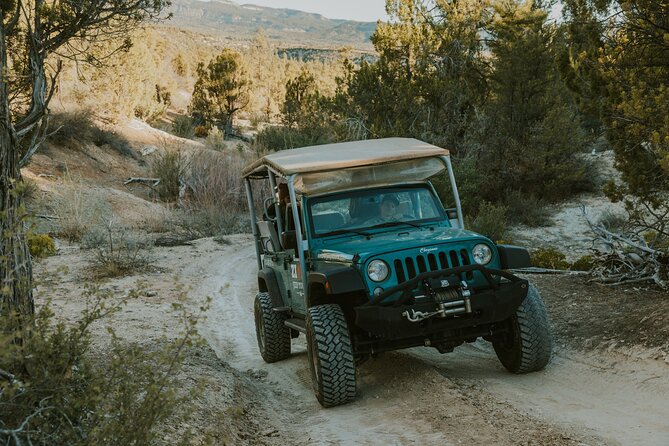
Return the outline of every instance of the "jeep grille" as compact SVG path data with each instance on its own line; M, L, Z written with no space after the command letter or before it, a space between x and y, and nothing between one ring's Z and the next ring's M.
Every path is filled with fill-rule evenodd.
M438 253L430 253L426 255L419 255L402 259L396 259L393 263L398 282L401 283L416 277L420 273L442 269L452 268L471 264L468 251L465 248L460 250L442 251ZM470 271L466 276L467 279L471 279L473 275Z

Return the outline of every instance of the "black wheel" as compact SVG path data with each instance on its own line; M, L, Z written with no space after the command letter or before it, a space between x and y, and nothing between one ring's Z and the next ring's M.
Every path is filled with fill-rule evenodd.
M347 403L353 400L356 394L356 377L355 362L348 327L343 311L338 305L329 304L312 307L308 311L306 322L307 349L315 395L322 406L331 407Z
M511 316L507 322L509 330L507 334L493 340L493 345L496 353L503 366L511 372L519 374L541 370L548 364L552 351L552 339L547 315L543 301L537 289L530 283L527 296L518 308L515 315Z
M290 356L291 348L291 333L289 328L284 325L285 319L283 315L274 311L271 299L268 293L258 293L255 299L254 310L256 331L258 344L261 355L266 362L271 363L282 360Z

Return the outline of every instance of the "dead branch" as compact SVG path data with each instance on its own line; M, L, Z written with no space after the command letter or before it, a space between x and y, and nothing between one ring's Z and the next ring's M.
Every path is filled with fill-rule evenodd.
M137 183L154 187L158 186L160 182L160 178L129 178L124 182L124 186L133 183Z
M646 241L640 233L630 232L623 234L614 233L602 225L593 223L588 217L585 207L581 207L582 214L595 237L594 243L600 245L604 250L594 249L593 260L595 266L591 272L592 280L606 285L617 286L644 283L653 283L663 289L668 289L665 279L667 272L667 253L649 246Z
M513 273L528 274L554 274L577 275L582 275L589 273L585 271L574 271L568 270L554 269L535 267L528 267L526 268L515 269L509 270Z
M12 438L16 446L21 446L22 443L19 437L19 434L23 433L27 427L29 422L35 417L39 415L43 412L47 410L53 409L55 407L49 406L47 407L41 407L31 414L26 417L22 422L20 426L15 429L0 429L0 435L5 435ZM47 397L40 402L40 407L47 400L52 397ZM31 444L29 440L29 444Z

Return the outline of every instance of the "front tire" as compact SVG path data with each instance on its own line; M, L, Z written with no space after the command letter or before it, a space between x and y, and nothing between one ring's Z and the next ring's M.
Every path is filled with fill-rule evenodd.
M507 319L508 333L493 340L493 346L498 357L503 366L512 373L521 374L541 370L549 363L552 351L552 339L547 315L543 301L538 291L533 285L529 284L528 294L516 311L516 314Z
M319 403L324 407L332 407L347 403L355 399L356 391L356 376L355 361L347 323L342 309L338 305L328 304L309 308L306 320L307 348L314 391Z
M264 292L256 295L254 306L255 323L258 345L262 358L268 363L273 363L288 358L291 352L291 332L289 328L284 325L285 319L283 315L274 311L271 298L268 293Z

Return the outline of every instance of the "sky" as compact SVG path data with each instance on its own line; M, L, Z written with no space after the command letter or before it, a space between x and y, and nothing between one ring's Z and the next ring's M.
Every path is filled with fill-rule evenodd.
M277 8L286 8L321 14L327 18L357 20L358 21L375 21L379 19L387 20L388 18L385 12L385 0L235 0L239 4L252 4Z

